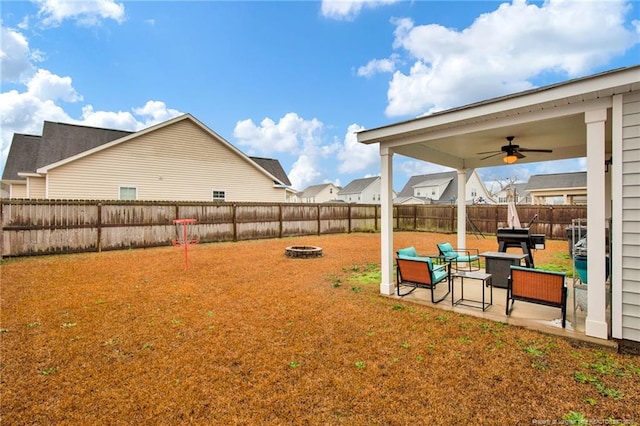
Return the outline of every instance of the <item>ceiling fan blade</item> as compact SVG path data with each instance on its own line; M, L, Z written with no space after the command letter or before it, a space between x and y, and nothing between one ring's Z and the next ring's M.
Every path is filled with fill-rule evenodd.
M489 158L497 156L503 154L502 152L494 152L496 153L492 153L492 154L482 158L479 160L485 160Z
M520 159L523 158L525 158L525 154L524 156L519 150L514 152L513 151L513 155L514 155Z
M553 151L554 150L546 149L533 149L523 148L519 148L519 151L526 152L533 152L548 153L552 153Z
M476 155L491 154L501 153L503 151L498 151L497 150L493 151L481 152L476 153Z

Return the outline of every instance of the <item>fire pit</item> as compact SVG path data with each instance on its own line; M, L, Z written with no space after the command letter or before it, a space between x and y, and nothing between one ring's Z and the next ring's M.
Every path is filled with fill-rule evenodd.
M321 247L313 246L290 246L285 249L285 256L292 258L312 258L321 257L323 254Z

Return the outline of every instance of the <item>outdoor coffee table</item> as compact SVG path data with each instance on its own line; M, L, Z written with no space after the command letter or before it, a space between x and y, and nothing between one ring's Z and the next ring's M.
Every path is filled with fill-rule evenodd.
M452 306L462 305L475 308L481 308L484 312L493 302L493 286L491 282L492 276L493 275L479 272L457 271L452 273L452 277L460 277L461 281L461 297L456 301L454 297L454 290L453 285L451 290L452 300ZM466 299L464 297L464 278L481 281L482 300ZM489 287L490 299L489 303L485 303L485 289Z

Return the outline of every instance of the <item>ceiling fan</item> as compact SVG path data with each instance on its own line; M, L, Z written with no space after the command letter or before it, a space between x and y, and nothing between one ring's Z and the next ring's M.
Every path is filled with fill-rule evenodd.
M515 162L520 158L524 158L526 156L521 153L524 152L533 152L550 153L554 151L547 149L534 149L522 148L518 145L512 144L515 137L513 136L507 136L508 145L502 146L500 151L493 151L476 153L480 155L485 154L491 154L487 156L480 159L483 160L505 153L506 154L503 158L503 161L508 164L511 164Z

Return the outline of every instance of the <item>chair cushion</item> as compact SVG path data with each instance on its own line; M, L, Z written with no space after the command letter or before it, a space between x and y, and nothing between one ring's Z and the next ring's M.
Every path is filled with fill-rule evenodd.
M448 260L457 258L459 256L454 249L451 244L447 242L448 243L438 243L437 245L442 254L448 259Z
M405 248L402 248L397 251L398 256L403 256L416 257L418 256L416 250L413 246Z
M432 280L434 284L439 282L446 278L447 278L448 275L446 270L442 269L434 269L432 275Z
M472 255L468 256L459 256L456 258L457 262L469 262L478 260L478 256L476 255Z
M428 257L412 256L402 254L398 254L398 258L400 259L407 260L411 260L425 262L428 264L429 269L433 269L432 262L431 258Z

